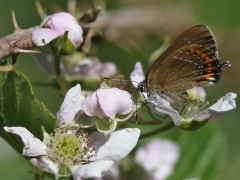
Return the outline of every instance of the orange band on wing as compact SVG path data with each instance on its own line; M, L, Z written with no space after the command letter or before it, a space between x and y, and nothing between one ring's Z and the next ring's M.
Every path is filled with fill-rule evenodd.
M204 78L209 81L210 79L211 81L211 77L212 78L216 75L213 73L205 75L204 74Z

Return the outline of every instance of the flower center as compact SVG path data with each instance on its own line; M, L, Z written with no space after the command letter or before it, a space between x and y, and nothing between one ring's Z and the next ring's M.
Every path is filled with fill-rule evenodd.
M87 163L90 157L94 156L94 150L93 148L89 148L89 139L87 133L83 132L82 130L70 131L67 129L61 129L59 128L55 130L55 134L51 134L49 142L47 144L48 148L47 153L47 157L53 161L53 162L58 164L60 168L59 173L63 175L63 174L67 174L71 172L69 172L69 167L76 165Z
M188 120L190 120L191 121L193 117L204 109L209 103L210 102L205 102L205 98L201 97L199 94L191 92L194 90L188 90L187 92L189 96L189 100L188 104L184 104L176 102L173 104L171 104L174 109L177 110L182 118L187 121Z

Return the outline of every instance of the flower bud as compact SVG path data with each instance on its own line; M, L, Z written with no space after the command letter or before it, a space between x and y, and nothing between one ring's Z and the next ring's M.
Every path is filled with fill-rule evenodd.
M83 42L82 33L83 33L82 29L76 20L73 16L65 12L60 12L47 17L46 20L46 27L44 28L37 28L33 30L32 35L32 39L34 43L38 46L43 46L49 43L50 43L51 47L55 52L59 52L59 54L66 55L72 53L75 48Z

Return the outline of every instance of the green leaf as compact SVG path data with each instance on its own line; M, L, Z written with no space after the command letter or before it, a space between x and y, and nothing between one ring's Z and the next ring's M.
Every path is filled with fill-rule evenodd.
M29 81L22 73L19 73L15 70L11 70L13 71L0 72L0 126L1 124L0 132L1 136L11 145L19 152L22 153L23 144L21 140L18 136L6 132L3 128L5 126L21 126L27 128L35 136L41 140L43 139L42 126L43 126L45 130L49 133L53 132L55 128L57 118L49 112L44 105L44 104L38 101L35 96Z

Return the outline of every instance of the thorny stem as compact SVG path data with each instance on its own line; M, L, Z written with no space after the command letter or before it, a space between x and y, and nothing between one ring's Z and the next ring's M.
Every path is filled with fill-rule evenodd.
M61 55L55 55L55 71L58 82L61 89L64 94L64 96L67 92L67 87L64 79L61 73L60 64Z
M12 18L15 30L16 31L20 30L20 28L19 28L17 23L15 13L13 9L12 11Z
M171 122L170 122L164 126L150 132L146 133L142 135L141 135L139 139L143 139L157 134L164 132L170 129L175 126L172 120Z

